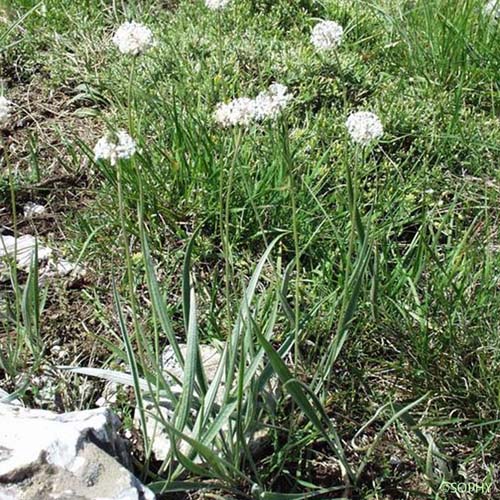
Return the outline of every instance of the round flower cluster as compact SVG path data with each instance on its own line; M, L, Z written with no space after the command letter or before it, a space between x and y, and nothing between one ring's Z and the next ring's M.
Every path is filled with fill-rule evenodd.
M344 31L340 25L333 21L322 21L317 24L314 27L311 34L311 42L318 51L327 51L335 48L340 45Z
M227 103L219 103L214 113L214 118L217 123L223 127L236 126L236 125L247 126L252 123L275 118L283 111L293 97L289 94L286 86L278 83L272 83L267 91L261 93L254 99L246 97L237 98Z
M11 114L13 104L12 103L12 102L7 99L3 96L0 96L0 126L4 125L8 120Z
M489 0L489 2L485 5L484 10L485 15L490 16L495 20L499 20L500 18L500 0Z
M384 133L382 124L378 117L372 112L361 111L350 114L346 122L346 126L352 140L357 143L362 145L366 145L380 138Z
M136 56L145 52L153 45L153 36L151 30L145 26L135 22L125 22L116 31L113 38L113 42L123 54L133 55Z
M249 125L254 118L255 114L255 101L246 97L242 97L233 100L228 103L220 103L218 104L214 113L214 118L217 123L224 127L239 125L243 125L244 126Z
M219 10L223 9L229 4L230 0L205 0L205 3L206 7L212 10Z
M115 166L118 159L129 159L136 152L136 146L135 142L125 130L120 130L115 133L111 133L99 139L94 148L94 155L96 161L101 159L110 161L111 165Z
M288 92L288 88L284 85L278 83L274 83L269 86L268 91L260 93L254 101L255 109L255 119L259 121L268 118L276 118L280 113L288 104L293 97Z

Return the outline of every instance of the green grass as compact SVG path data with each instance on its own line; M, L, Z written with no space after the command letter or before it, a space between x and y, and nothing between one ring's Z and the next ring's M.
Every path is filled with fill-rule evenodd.
M35 113L26 92L38 94L35 105L42 109L46 96L61 95L61 113L44 112L43 119L3 130L3 142L18 144L11 154L13 180L0 171L0 200L9 210L12 193L20 199L26 191L50 201L69 194L55 190L37 191L38 174L42 179L63 173L84 181L81 200L62 209L53 240L75 258L85 249L84 262L96 272L77 298L88 313L75 321L101 354L75 357L73 365L110 369L125 361L131 372L136 399L115 409L127 417L149 397L159 402L170 391L158 368L162 347L187 341L186 375L173 421L163 423L174 441L187 440L193 450L184 457L178 449L162 466L144 458L143 476L159 490L200 489L212 478L214 488L236 498L303 498L317 488L318 498L347 495L357 498L438 498L443 477L470 483L487 477L499 453L500 369L497 310L500 306L498 236L500 189L498 99L499 63L498 24L482 14L482 0L375 1L235 1L219 15L206 10L202 1L76 2L56 0L37 2L14 0L4 7L10 21L0 27L0 72L6 97L20 100L16 118ZM5 330L19 333L0 369L7 387L16 389L15 373L38 373L46 337L43 311L27 302L37 294L32 277L26 282L21 275L15 292L5 299L13 309L21 300L24 313L1 319ZM274 81L286 84L294 95L293 103L279 120L244 130L220 130L211 115L219 100L256 95ZM114 29L129 18L150 26L158 45L136 61L130 92L131 59L118 53L110 41ZM93 160L93 145L106 129L128 129L138 143L138 155L115 166ZM220 342L227 347L220 380L230 378L219 415L212 395L221 380L206 385L197 362L197 344ZM344 124L350 112L360 109L375 111L385 126L382 141L362 152L350 143ZM309 41L310 30L319 19L333 19L346 28L337 58L316 54ZM262 425L269 429L270 451L255 461L248 449L249 436ZM281 396L271 405L260 392L273 376L280 378ZM392 454L406 461L408 477L388 462ZM60 324L49 325L56 337ZM345 464L342 477L337 460ZM337 486L335 493L320 489Z

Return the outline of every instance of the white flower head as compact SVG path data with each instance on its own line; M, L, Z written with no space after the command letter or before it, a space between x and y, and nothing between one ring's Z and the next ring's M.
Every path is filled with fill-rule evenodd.
M214 120L223 127L235 126L238 125L247 126L254 120L255 114L255 100L246 97L242 97L233 100L228 103L219 103L216 108L214 115Z
M484 13L486 16L490 16L494 19L496 20L500 20L500 0L489 0L487 4L484 7Z
M95 160L109 160L112 166L116 165L117 159L128 159L133 156L136 150L136 146L135 142L125 130L120 130L117 132L108 134L100 139L96 144L94 148L94 152Z
M361 111L351 114L347 119L346 126L352 140L357 143L362 145L366 145L380 138L384 132L382 124L377 115L371 112Z
M261 93L254 99L246 97L241 97L233 100L228 103L219 103L214 113L214 118L217 123L223 127L236 126L247 126L254 122L262 121L269 118L272 119L277 117L284 109L293 97L288 91L287 87L277 83L272 83L267 91Z
M125 22L118 28L113 37L113 42L123 54L127 54L136 56L145 52L153 45L153 36L151 30L147 27L141 24L134 22Z
M256 110L256 120L263 120L267 118L276 118L286 107L293 97L292 95L288 93L288 88L284 85L278 83L274 83L270 85L268 90L259 94L255 100Z
M334 49L340 45L344 31L342 26L333 21L322 21L317 24L314 27L311 34L311 42L318 51L326 51Z
M213 10L221 10L223 9L229 4L230 0L205 0L205 4L208 9Z
M12 111L13 103L7 99L3 96L0 96L0 126L1 126L7 123L8 119L9 119Z

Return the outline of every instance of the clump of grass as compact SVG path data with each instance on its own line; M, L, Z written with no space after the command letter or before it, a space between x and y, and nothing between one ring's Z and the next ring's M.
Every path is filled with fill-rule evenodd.
M79 372L124 380L134 388L135 406L141 414L146 452L144 475L156 490L168 493L213 487L243 498L304 498L306 494L411 497L413 491L437 495L442 479L484 477L498 446L498 351L496 310L499 306L497 248L499 190L496 178L498 109L498 25L483 14L483 1L375 2L234 2L222 13L207 12L202 2L179 2L171 7L155 1L104 7L96 0L81 4L14 2L21 14L0 32L1 54L8 91L17 81L13 72L28 82L35 71L44 72L54 88L81 89L78 113L90 113L107 129L127 128L137 142L138 155L115 166L93 160L92 144L57 145L72 153L66 169L79 171L78 148L87 155L86 172L99 180L99 190L66 228L77 251L83 248L112 286L90 289L85 295L102 321L100 340L112 357ZM245 95L256 95L274 81L284 82L295 97L291 107L279 121L232 131L220 131L211 117L217 102ZM152 29L158 45L135 62L118 56L110 44L112 31L125 20L141 21ZM18 316L16 353L42 356L21 339L37 339L42 308L36 308L37 285L34 276L17 295ZM385 132L381 142L361 151L349 144L343 123L356 110L373 110L382 120ZM164 464L151 461L144 400L153 401L157 417L175 444ZM344 25L344 39L334 54L317 54L309 42L310 30L319 19L331 19ZM219 341L225 347L215 381L207 383L198 357L198 344ZM161 351L169 343L186 373L179 393L173 393L161 370ZM248 449L251 437L260 426L267 428L272 452L256 460ZM400 476L389 460L391 453L407 457L412 480ZM279 378L281 391L273 405L262 394L262 388ZM312 466L319 462L331 470L330 492ZM105 373L107 362L125 362L130 374ZM173 402L174 418L166 421L159 410L166 398ZM0 173L8 198L17 189ZM13 377L22 365L4 363ZM181 356L179 341L188 343L188 356ZM221 388L224 394L221 405L214 397ZM452 455L463 465L454 471Z

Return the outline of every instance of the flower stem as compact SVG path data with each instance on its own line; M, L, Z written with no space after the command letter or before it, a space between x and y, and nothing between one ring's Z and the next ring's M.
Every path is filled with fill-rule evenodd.
M296 189L293 168L293 160L290 150L288 129L286 120L283 120L282 125L283 156L290 187L290 196L292 208L292 228L294 248L295 274L296 272L294 292L294 366L295 374L298 375L298 369L300 361L300 304L300 289L301 269L300 258L299 235L299 226L297 218L297 210Z
M217 52L218 60L218 79L217 92L222 94L220 97L223 101L226 97L226 92L224 76L224 48L222 28L222 16L219 11L217 14L217 26L218 54Z
M144 357L144 351L147 351L147 346L143 344L143 340L142 329L139 320L139 312L135 290L131 255L129 246L130 244L130 238L127 230L124 195L123 190L123 162L118 161L117 166L117 185L119 208L119 214L124 252L129 299L132 319L139 359L142 366L146 366L146 361ZM134 121L135 101L133 92L136 66L136 58L134 57L131 64L127 97L128 121L129 132L133 137L135 134L135 125ZM145 444L147 461L149 460L151 443L148 439L146 423L144 413L142 406L142 398L136 394L137 405L140 411L141 427ZM137 182L139 182L140 202L140 213L142 213L142 184L134 156L130 160L136 173Z
M229 173L224 207L224 218L222 223L222 213L221 214L221 238L225 262L225 279L226 297L229 325L231 324L232 318L232 310L230 301L232 281L232 271L231 267L232 259L232 251L230 241L230 203L234 177L234 172L241 145L242 135L243 131L240 127L235 135L234 151L229 169ZM220 188L221 210L222 211L223 185L221 174Z
M133 57L130 69L127 97L128 122L129 134L134 135L134 123L135 101L133 91L136 69L136 57Z

